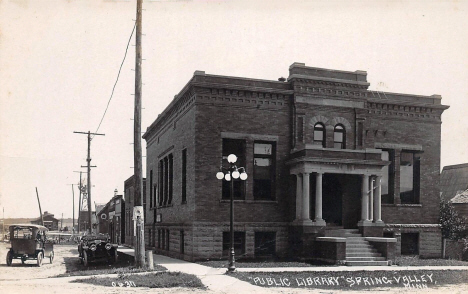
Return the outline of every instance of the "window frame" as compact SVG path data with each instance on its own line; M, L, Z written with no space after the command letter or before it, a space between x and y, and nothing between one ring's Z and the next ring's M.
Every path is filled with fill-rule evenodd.
M323 148L327 147L326 146L326 131L325 126L322 122L318 122L314 125L313 132L313 144L316 145L322 145ZM322 136L322 139L320 140L316 139L316 132L321 132Z
M236 141L242 145L241 147L232 147L232 149L236 149L243 150L241 155L234 153L238 158L236 165L245 167L246 161L246 151L247 141L244 139L226 138L222 138L222 154L221 164L224 169L228 169L230 165L227 160L228 155L232 153L227 150L225 152L225 144L227 145L229 141L234 142ZM233 196L234 200L246 200L246 186L245 181L240 180L236 180L234 183L234 191ZM221 200L230 200L230 187L231 181L227 181L223 179L222 181Z
M336 126L335 124L333 135L334 135L333 138L334 145L332 146L336 149L346 149L346 129L343 124L337 124ZM340 134L341 132L342 136L341 141L337 141L335 137L336 134ZM339 144L339 147L337 147L337 144Z
M420 155L418 152L410 150L402 150L400 154L400 167L399 172L400 182L399 180L400 188L400 192L399 196L401 204L420 204L420 182L421 178L420 173L420 168L421 160ZM402 181L402 160L403 154L411 154L412 158L411 159L412 164L409 166L412 166L412 177L411 181L412 185L412 190L410 191L401 192L402 186L401 187Z
M254 200L276 200L275 194L276 188L275 190L276 180L276 142L274 141L255 140L253 144L254 147L253 150L253 194ZM270 159L271 163L269 167L270 178L269 182L270 186L270 191L269 196L261 197L260 193L256 193L257 189L256 186L259 184L255 182L259 180L255 178L256 168L255 160L258 159ZM255 154L255 144L271 144L271 154Z

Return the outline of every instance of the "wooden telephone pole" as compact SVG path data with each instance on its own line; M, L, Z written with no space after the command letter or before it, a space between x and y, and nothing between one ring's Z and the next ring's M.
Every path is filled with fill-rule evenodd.
M39 207L41 220L41 225L44 226L43 216L40 203L38 191L37 186L36 188L36 193Z
M145 256L144 227L143 195L142 190L143 183L142 176L142 157L141 134L141 112L142 84L141 77L142 71L141 67L142 59L142 48L141 44L142 30L142 0L137 0L136 25L136 49L135 72L135 98L134 121L134 194L134 213L133 217L136 222L136 235L135 262L137 267L146 267Z
M80 176L79 187L78 187L80 192L79 197L78 208L79 208L78 212L78 216L77 221L78 222L77 227L77 232L79 235L80 231L80 216L82 207L81 207L82 185L82 171L73 171L75 172L79 172L80 174Z
M89 233L92 233L92 221L91 190L91 167L96 167L90 165L91 161L90 152L91 139L92 141L91 135L95 136L98 135L104 136L106 134L92 133L90 131L86 132L76 132L76 131L73 133L86 134L88 135L88 139L87 160L87 171L88 179L87 177L88 201L88 213L89 229Z
M72 209L73 219L72 232L74 235L75 219L75 208L74 203L75 205L74 198L74 184L67 184L72 186Z

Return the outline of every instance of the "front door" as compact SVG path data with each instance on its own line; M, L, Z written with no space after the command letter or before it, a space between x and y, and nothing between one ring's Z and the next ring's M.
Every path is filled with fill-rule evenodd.
M322 192L323 202L322 206L323 212L323 218L327 224L327 226L342 226L343 216L343 180L344 175L336 174L324 174L323 178L322 187L323 188Z

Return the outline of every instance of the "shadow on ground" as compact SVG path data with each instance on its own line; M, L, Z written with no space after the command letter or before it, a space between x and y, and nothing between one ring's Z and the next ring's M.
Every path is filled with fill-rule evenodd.
M64 257L64 262L66 269L66 273L71 273L79 271L90 271L90 272L102 270L106 270L120 268L124 268L132 266L134 261L133 257L124 254L120 254L118 258L118 262L114 263L109 263L105 260L90 261L88 266L85 267L80 261L79 254L78 256L78 251L75 249L70 251L75 255L72 257Z

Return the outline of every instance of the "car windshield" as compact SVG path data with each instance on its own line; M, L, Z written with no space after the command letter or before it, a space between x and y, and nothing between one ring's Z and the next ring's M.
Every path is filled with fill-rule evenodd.
M18 239L32 239L33 237L33 233L32 228L19 227L14 229L13 238Z
M108 240L109 236L106 234L90 234L82 237L83 240L101 240L105 241Z

